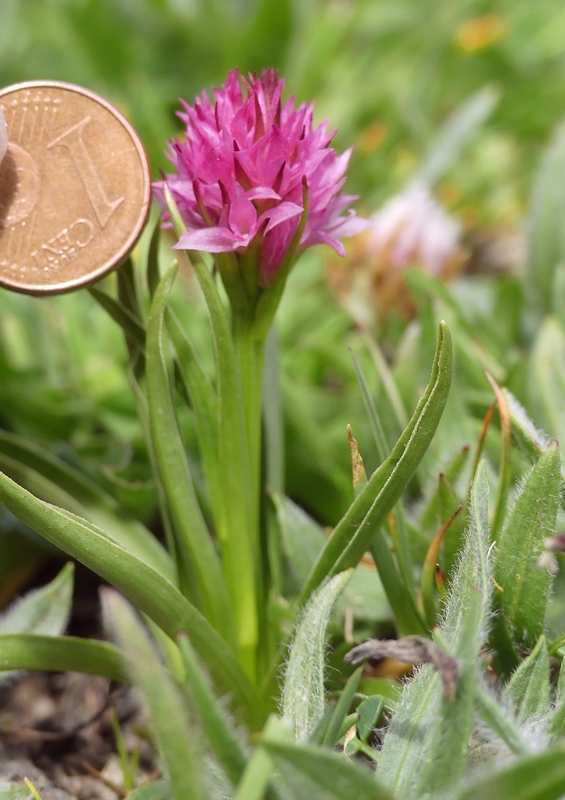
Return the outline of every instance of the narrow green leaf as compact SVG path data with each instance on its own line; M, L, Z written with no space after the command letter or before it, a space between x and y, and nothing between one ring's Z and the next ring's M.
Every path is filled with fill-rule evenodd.
M545 153L534 184L530 205L531 209L528 230L528 252L526 282L531 297L541 312L551 309L555 268L565 259L565 243L563 235L563 220L565 213L565 123L561 122L556 131L552 141Z
M366 487L353 503L328 539L311 572L301 594L301 602L305 601L315 589L325 578L357 564L411 479L435 432L445 405L451 381L452 355L451 337L446 326L443 322L440 326L435 359L429 384L416 409L413 416L389 457L371 477Z
M249 760L244 773L235 793L233 800L262 800L266 795L273 770L273 764L271 756L264 746L264 737L269 736L272 741L282 742L288 738L290 732L284 720L279 719L276 715L271 715L264 726L260 743Z
M123 330L126 335L130 337L142 348L145 346L145 329L136 316L126 307L119 301L94 286L88 288L88 291L91 295Z
M102 595L103 614L106 624L124 652L133 682L140 692L146 706L163 766L168 776L173 800L197 800L204 797L201 787L201 771L195 747L195 737L191 729L181 693L160 660L154 643L130 604L116 592L105 589Z
M39 589L33 590L15 602L7 611L0 615L0 634L17 633L40 634L50 636L59 636L64 632L69 619L71 608L74 580L74 565L70 563L64 567L56 578L49 584Z
M361 331L367 348L373 359L377 373L384 389L384 397L387 399L392 415L396 420L399 431L405 428L408 423L408 417L401 396L390 367L375 338L362 330Z
M160 281L159 262L160 233L161 229L161 220L159 216L155 223L151 237L147 255L146 278L150 297L153 298L155 292Z
M360 667L351 675L341 693L328 724L321 743L324 745L332 747L336 744L340 737L340 732L345 718L349 710L354 696L358 689L364 667Z
M311 597L296 625L294 639L290 649L290 655L285 671L282 693L282 717L290 721L295 741L303 741L307 740L324 713L325 701L324 673L325 667L326 631L332 607L343 588L351 576L352 569L334 576L322 585Z
M536 420L543 428L560 441L565 441L565 419L563 413L563 408L565 401L565 331L555 317L547 315L539 327L531 352L529 375L529 405ZM543 387L543 391L536 391L533 387Z
M187 393L196 419L198 436L203 467L213 512L218 516L221 490L221 479L218 461L219 448L218 433L218 407L216 391L205 372L187 333L170 307L166 313L167 328L177 355L179 371L184 381Z
M294 800L344 800L344 798L355 798L355 800L392 800L392 795L368 772L347 759L334 753L330 750L312 745L299 745L272 741L265 738L263 745L272 757L280 771L285 783L290 789Z
M510 414L512 425L513 440L524 453L529 456L532 460L536 461L539 457L549 446L551 442L550 437L535 426L523 407L512 393L507 388L503 387L502 389Z
M381 463L385 461L390 448L379 416L376 409L373 399L360 363L354 351L350 348L350 352L356 376L361 392L363 401L377 450L378 459Z
M565 794L565 749L554 749L521 759L513 763L507 768L472 783L456 796L456 800L516 800L557 800Z
M433 144L416 175L416 179L430 185L435 183L439 180L458 158L463 148L490 116L497 104L501 93L492 86L487 85L472 95L454 111L434 138Z
M43 670L59 672L69 671L102 676L122 683L127 681L127 675L121 653L113 646L104 642L68 636L62 637L31 634L12 634L2 633L0 637L0 670Z
M214 754L227 776L234 786L240 781L246 765L246 756L233 730L230 722L222 710L212 690L188 638L184 633L177 637L177 641L181 654L186 674L186 678L183 685L191 704L197 712Z
M426 531L436 531L438 526L442 522L440 510L440 499L439 495L440 483L439 481L435 488L431 493L424 507L419 520L419 524ZM463 468L469 457L470 449L469 445L464 445L461 449L457 451L442 474L450 484L454 484L460 475Z
M0 502L33 530L91 569L119 589L173 639L181 631L186 631L219 685L233 692L235 700L247 712L256 712L256 694L241 669L233 651L199 611L166 579L147 564L129 553L91 524L70 513L41 501L0 473Z
M234 633L229 612L231 608L219 558L209 534L197 500L183 444L176 419L164 350L164 322L167 305L178 268L174 265L166 274L158 286L151 307L147 331L147 386L149 415L156 459L161 479L173 520L178 557L185 570L185 577L192 576L195 582L195 593L207 618L228 638Z
M385 461L390 448L379 416L360 364L354 352L350 350L358 383L360 387L365 408L371 427L379 459L381 463ZM413 592L414 588L413 573L413 568L409 538L401 503L399 502L393 512L395 520L396 536L393 541L393 545L403 580L406 586L407 591Z
M124 308L126 308L134 318L140 321L143 317L141 307L139 286L137 278L138 272L134 268L133 262L131 256L128 256L120 266L116 272L118 287L118 300ZM128 347L132 344L137 344L133 338L125 331Z
M7 475L44 501L64 508L71 512L82 516L105 532L110 538L136 556L152 566L169 580L175 582L175 571L171 558L157 539L142 523L126 514L118 505L117 501L76 469L34 443L7 431L0 431L0 467Z
M379 695L373 695L364 699L357 708L359 719L357 725L357 733L361 741L366 742L378 723L385 706L385 698Z
M131 358L128 370L128 375L132 388L135 400L137 416L141 425L149 459L155 481L162 520L167 551L171 556L171 560L174 565L174 582L177 587L180 582L180 576L176 561L176 550L170 511L167 504L164 490L159 475L151 432L150 418L146 394L142 384L145 385L145 360Z
M458 504L443 524L432 540L429 547L422 566L421 581L421 596L423 608L430 628L434 627L436 623L437 610L436 597L436 590L437 576L436 571L439 564L439 551L446 535L457 518L462 507Z
M408 800L420 798L428 792L443 792L456 785L465 772L468 746L473 723L473 704L476 681L477 657L485 637L491 584L487 553L489 542L488 517L488 484L484 462L478 471L473 488L469 527L464 548L449 591L448 601L440 628L448 653L460 660L460 672L455 699L451 704L443 693L439 678L430 667L422 668L405 690L397 710L392 719L382 748L379 766L379 777L397 796Z
M452 521L448 529L443 542L443 563L445 574L449 577L456 566L459 553L464 542L465 524L465 513L456 516ZM438 497L441 523L444 524L451 517L461 503L453 486L444 474L440 474Z
M513 703L518 723L522 723L529 719L546 713L549 709L550 671L549 658L546 637L541 635L534 649L513 674L506 688L506 693Z
M560 488L560 462L558 445L554 442L540 458L529 474L501 533L495 564L495 579L503 591L497 595L503 619L516 645L532 649L542 632L552 577L547 570L538 568L537 561L543 550L544 538L554 535Z

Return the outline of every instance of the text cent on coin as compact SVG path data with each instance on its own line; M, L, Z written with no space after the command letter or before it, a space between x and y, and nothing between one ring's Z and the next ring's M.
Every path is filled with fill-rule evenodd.
M98 280L122 261L135 244L147 219L150 203L150 176L147 158L137 135L125 118L104 99L83 88L59 82L35 82L15 85L0 90L0 103L8 128L8 150L0 166L0 286L37 295L67 292Z

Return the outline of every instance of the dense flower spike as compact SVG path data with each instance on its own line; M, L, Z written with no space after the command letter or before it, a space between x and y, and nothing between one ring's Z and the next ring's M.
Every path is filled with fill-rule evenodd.
M256 253L259 285L270 286L301 225L297 254L316 243L326 243L341 255L345 254L340 238L353 235L368 226L351 209L346 217L344 212L355 198L342 192L350 150L338 157L330 144L335 132L328 133L326 122L314 130L312 121L314 104L303 104L295 109L293 97L283 104L281 98L284 82L273 69L267 69L260 78L255 74L243 79L244 93L237 70L231 71L223 88L214 90L215 103L211 103L205 93L190 106L183 101L184 111L178 114L186 126L186 143L176 139L169 143L168 156L177 173L164 176L188 230L179 240L177 248L217 253ZM165 209L162 183L156 183L155 192L159 203Z

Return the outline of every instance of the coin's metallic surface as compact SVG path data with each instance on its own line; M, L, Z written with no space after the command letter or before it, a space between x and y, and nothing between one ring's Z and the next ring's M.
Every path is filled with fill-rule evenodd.
M36 295L67 292L98 280L122 261L135 244L146 222L150 205L150 176L148 162L139 138L129 123L111 104L88 90L66 83L48 81L17 84L0 90L0 111L5 115L8 131L8 149L0 165L0 286Z

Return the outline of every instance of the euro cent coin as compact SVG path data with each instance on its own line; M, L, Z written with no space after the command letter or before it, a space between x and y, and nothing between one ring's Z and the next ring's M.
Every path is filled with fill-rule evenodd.
M43 295L67 292L97 281L121 262L134 246L147 220L151 198L149 165L143 147L135 131L122 114L104 99L83 88L60 82L43 81L18 84L0 90L0 105L8 127L8 149L0 165L0 286L20 292Z

